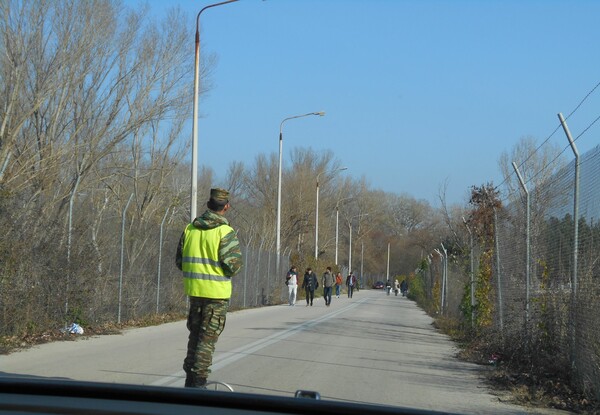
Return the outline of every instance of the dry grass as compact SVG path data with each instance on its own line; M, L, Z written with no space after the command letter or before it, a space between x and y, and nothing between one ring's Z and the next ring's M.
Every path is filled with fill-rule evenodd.
M180 320L186 317L181 314L162 314L160 315L151 315L138 320L132 320L119 324L113 323L85 326L83 335L72 334L60 329L54 329L41 332L31 333L27 333L21 336L0 337L0 354L8 354L15 351L25 349L37 345L57 341L68 341L75 340L79 338L100 335L120 334L122 330L130 328L152 326Z
M438 318L434 324L439 329L450 336L460 346L459 359L486 366L490 369L485 372L491 388L503 396L503 400L530 407L559 409L587 415L600 414L600 402L579 392L572 382L568 364L557 362L554 356L550 353L544 354L536 350L534 363L531 358L523 358L523 353L515 353L511 356L507 354L498 353L492 344L483 337L478 337L462 329L456 321Z

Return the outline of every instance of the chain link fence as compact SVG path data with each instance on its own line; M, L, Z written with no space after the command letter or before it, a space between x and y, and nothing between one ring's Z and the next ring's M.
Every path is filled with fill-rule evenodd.
M600 146L581 156L579 180L575 179L575 161L556 174L541 188L529 190L533 196L528 216L525 196L495 213L495 242L491 286L493 309L488 342L515 355L520 354L534 365L538 355L553 356L553 368L568 370L585 393L600 397L600 155ZM429 297L434 297L435 311L449 317L469 319L462 312L469 281L468 259L464 256L447 258L439 249L436 255L431 255L428 270L424 275ZM476 275L483 254L476 245L473 250ZM578 226L574 220L577 187L578 191Z

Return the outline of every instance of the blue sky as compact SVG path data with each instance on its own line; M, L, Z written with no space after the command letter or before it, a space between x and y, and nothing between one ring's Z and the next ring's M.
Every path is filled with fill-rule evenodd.
M471 185L503 182L497 162L502 152L509 152L522 136L534 136L540 144L558 127L558 111L567 116L600 81L600 55L598 51L600 2L590 1L361 0L244 0L206 10L201 17L203 51L219 56L213 76L214 89L200 100L199 163L213 168L221 176L231 160L252 164L257 154L277 154L279 127L283 118L315 111L326 111L326 117L308 117L284 123L284 165L293 147L311 148L316 151L331 150L353 178L365 176L372 188L425 200L437 207L439 190L447 183L447 203L465 205ZM147 2L157 15L176 5L189 13L190 45L190 64L193 68L195 17L201 8L214 2L187 0L155 0ZM575 137L600 115L600 91L599 87L567 122ZM581 154L599 144L600 122L576 140ZM563 148L569 144L561 129L548 140ZM132 0L125 3L133 6L140 2ZM569 148L565 156L573 158Z

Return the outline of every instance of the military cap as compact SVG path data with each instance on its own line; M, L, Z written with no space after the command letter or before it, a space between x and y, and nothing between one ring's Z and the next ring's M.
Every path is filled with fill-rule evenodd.
M210 191L210 199L211 199L218 203L223 205L227 203L229 200L229 193L227 190L220 188L212 188Z

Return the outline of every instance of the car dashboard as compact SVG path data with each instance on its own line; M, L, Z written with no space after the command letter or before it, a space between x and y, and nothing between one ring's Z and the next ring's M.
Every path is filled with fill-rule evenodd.
M254 415L277 414L338 414L342 415L387 414L401 414L430 415L446 413L388 406L315 399L319 393L308 391L299 391L293 396L288 397L238 393L234 392L180 388L57 380L53 379L0 377L0 415L17 413L22 414L137 414L142 415L151 414L162 415L167 414Z

